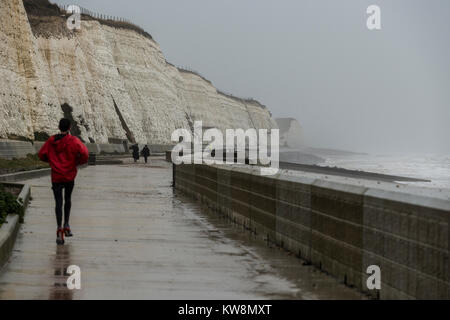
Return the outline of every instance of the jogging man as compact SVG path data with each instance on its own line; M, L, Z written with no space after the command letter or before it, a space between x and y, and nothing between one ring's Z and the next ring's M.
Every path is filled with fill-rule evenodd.
M60 134L50 137L40 150L39 157L41 160L50 164L52 173L52 188L56 204L55 209L57 224L57 236L56 243L60 245L64 244L64 236L69 237L73 237L69 224L71 205L71 197L74 186L74 181L77 174L77 166L82 165L88 162L89 153L87 147L76 137L70 135L70 130L71 124L69 119L61 119L59 124ZM62 227L63 211L63 189L65 190L64 195L64 228Z

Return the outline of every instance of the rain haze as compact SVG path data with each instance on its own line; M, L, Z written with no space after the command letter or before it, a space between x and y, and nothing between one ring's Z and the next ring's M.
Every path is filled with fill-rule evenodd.
M57 0L57 4L76 4L97 12L127 18L147 30L160 45L168 61L197 71L210 80L220 89L244 97L252 97L267 105L275 117L294 117L303 126L307 143L312 146L375 153L421 153L450 154L450 40L450 2L446 0L371 0L278 0L135 0L121 1L99 0ZM382 30L369 31L366 25L368 5L380 5Z

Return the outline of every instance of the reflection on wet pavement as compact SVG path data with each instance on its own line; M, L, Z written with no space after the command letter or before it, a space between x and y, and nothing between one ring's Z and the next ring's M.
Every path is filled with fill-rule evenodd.
M12 257L0 274L0 299L337 299L360 299L365 297L355 291L344 286L310 266L304 266L300 260L279 249L254 239L252 235L217 215L204 210L196 203L173 191L171 187L171 167L163 161L155 160L149 166L129 164L118 166L104 166L90 167L81 171L74 190L71 224L75 237L68 239L66 246L56 246L55 241L55 221L53 209L53 198L48 177L29 181L32 186L33 200L26 216L26 222L21 228ZM81 267L81 290L69 290L66 283L68 278L67 269L70 264Z
M55 245L56 249L54 260L54 287L50 290L48 299L53 300L73 300L73 290L68 290L67 285L67 280L69 276L67 272L68 266L72 265L71 260L71 245L61 246Z

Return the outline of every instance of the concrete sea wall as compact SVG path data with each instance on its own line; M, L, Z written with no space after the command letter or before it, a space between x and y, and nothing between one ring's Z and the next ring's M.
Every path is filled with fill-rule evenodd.
M272 177L263 177L249 167L212 166L202 165L181 165L174 168L174 176L176 189L197 199L212 209L225 215L265 240L269 240L290 251L347 284L381 299L449 299L449 231L450 201L425 196L415 195L310 177L306 175L302 177L282 174ZM366 285L368 276L367 267L377 265L381 270L381 290L369 291Z

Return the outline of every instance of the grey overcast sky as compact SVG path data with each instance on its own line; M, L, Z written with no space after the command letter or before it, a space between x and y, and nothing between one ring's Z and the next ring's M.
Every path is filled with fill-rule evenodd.
M125 17L140 25L157 40L169 62L196 70L212 81L219 89L244 97L254 97L269 107L275 117L293 117L298 119L305 131L306 138L310 145L376 153L431 153L450 154L450 0L199 0L52 0L61 4L76 4L101 13ZM373 3L381 7L382 31L369 31L366 26L366 8Z

